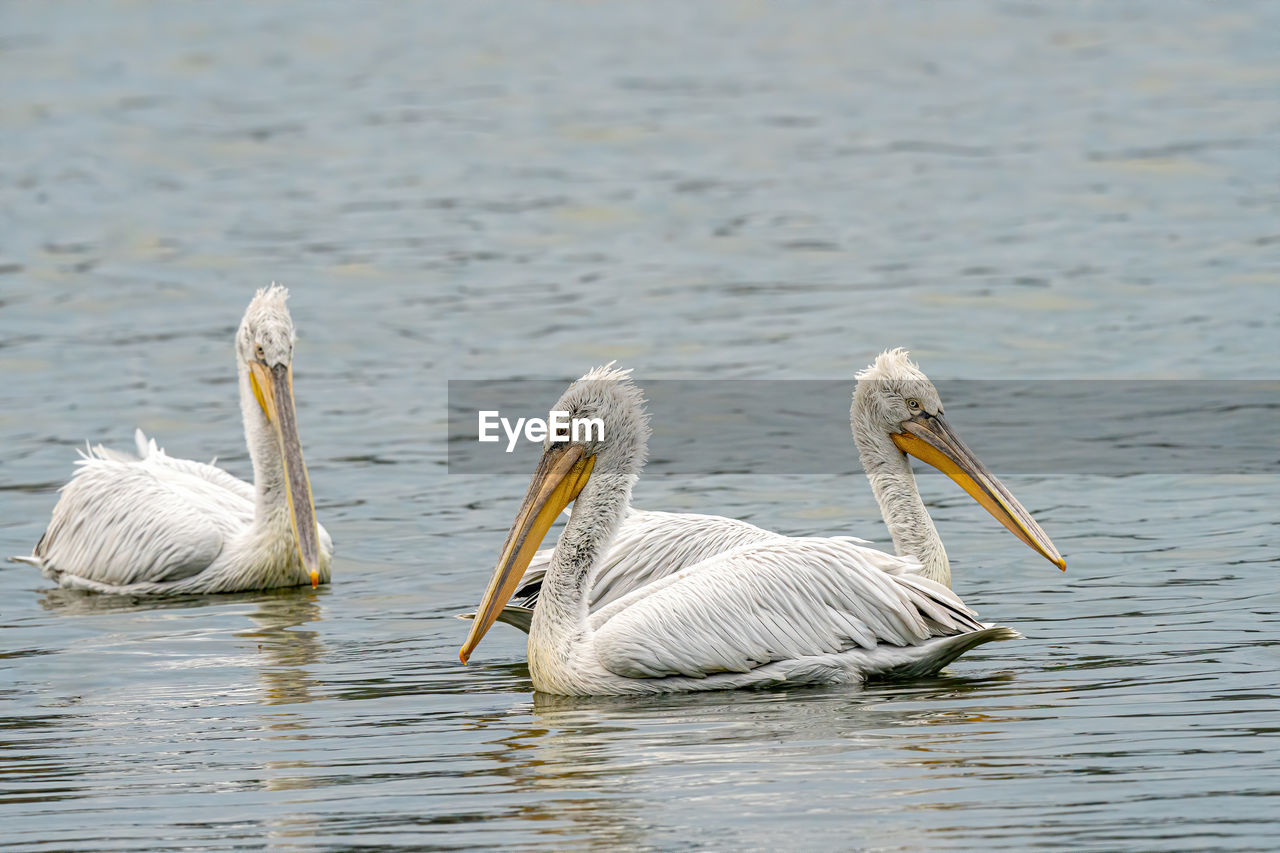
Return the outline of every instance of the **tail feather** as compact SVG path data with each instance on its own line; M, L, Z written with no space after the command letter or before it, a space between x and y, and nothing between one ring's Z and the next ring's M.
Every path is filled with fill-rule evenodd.
M971 649L988 642L1023 638L1021 634L1011 628L995 625L986 625L980 630L933 639L913 648L921 652L908 660L876 673L874 677L878 679L907 679L933 675Z
M135 435L136 456L127 452L106 447L102 444L92 445L87 441L83 450L77 449L80 458L75 464L80 465L90 464L95 460L100 460L116 462L132 462L147 458L148 454L156 451L155 440L148 442L141 430L137 428Z
M856 647L842 652L805 657L796 661L779 662L762 667L753 686L768 686L776 684L827 684L919 678L933 675L969 650L986 642L1020 638L1020 633L1003 626L986 625L979 629L954 635L936 637L918 645L901 647L879 645L872 649Z
M165 455L163 449L159 448L155 439L153 438L148 439L140 427L135 430L135 442L138 453L138 458L144 460L150 457L159 455L160 456Z

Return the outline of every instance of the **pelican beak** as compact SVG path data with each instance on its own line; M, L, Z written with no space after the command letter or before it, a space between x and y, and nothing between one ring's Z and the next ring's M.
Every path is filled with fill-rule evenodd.
M567 505L575 500L591 476L596 456L587 456L581 446L570 444L553 444L542 455L518 514L507 536L492 578L477 611L469 634L459 653L460 661L465 665L476 647L500 614L519 584L524 572L552 524Z
M902 422L902 432L890 434L899 450L933 466L947 475L1025 544L1065 571L1065 561L1051 541L1030 514L954 433L943 416L922 414Z
M291 522L301 562L308 571L313 588L319 584L319 532L314 507L313 497L299 439L293 394L291 365L279 364L269 367L264 362L254 361L249 364L252 389L258 402L274 430L283 463Z

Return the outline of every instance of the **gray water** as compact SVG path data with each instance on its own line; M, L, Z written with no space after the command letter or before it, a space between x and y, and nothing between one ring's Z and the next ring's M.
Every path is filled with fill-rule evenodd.
M593 3L325 4L9 3L0 16L0 554L29 552L85 439L128 448L139 425L171 452L249 473L236 407L231 335L253 290L275 279L293 289L298 413L320 517L338 546L332 587L156 603L65 594L22 564L0 568L0 842L6 850L580 848L731 849L1268 849L1280 835L1277 473L1013 474L1006 480L1069 558L1065 576L1030 552L943 478L921 479L966 602L1027 638L979 648L933 680L897 685L614 700L534 696L518 634L498 625L467 668L455 658L466 628L450 614L476 604L528 476L448 473L446 380L525 377L565 380L615 357L643 378L847 379L885 346L907 345L935 379L1275 379L1280 355L1280 45L1278 5L1144 2L1084 4ZM642 478L638 505L734 515L787 532L887 536L862 477L779 474ZM985 437L954 423L980 455Z

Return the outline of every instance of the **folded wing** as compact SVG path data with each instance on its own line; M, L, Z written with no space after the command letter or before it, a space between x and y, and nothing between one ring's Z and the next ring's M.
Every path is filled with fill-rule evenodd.
M50 578L66 573L86 580L113 585L174 582L194 575L209 567L222 551L227 538L252 520L251 487L212 466L170 458L158 450L138 460L121 453L96 448L80 465L70 482L63 489L49 525L32 556Z
M643 586L729 550L746 545L784 539L781 535L741 520L712 515L637 510L633 508L626 515L614 539L597 568L590 595L590 608L594 610L617 600ZM536 554L513 598L516 604L526 607L535 606L554 549L544 549Z
M674 675L700 677L723 672L748 672L771 662L880 646L911 647L933 638L982 630L974 615L948 588L909 573L890 574L869 555L880 553L847 540L827 538L789 538L735 549L646 585L591 615L597 653L604 667L617 675L633 678L657 678Z

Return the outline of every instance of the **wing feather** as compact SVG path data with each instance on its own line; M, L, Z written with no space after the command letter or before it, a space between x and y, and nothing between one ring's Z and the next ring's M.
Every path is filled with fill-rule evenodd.
M744 521L721 516L639 510L632 508L628 512L597 569L591 592L590 608L594 610L619 599L640 587L721 553L746 545L778 540L786 537ZM534 556L513 598L514 603L527 607L535 604L554 549L544 549ZM843 541L866 544L863 540L852 537L834 537Z
M213 464L208 464L170 456L152 439L148 440L139 428L136 432L135 438L142 460L159 469L168 469L199 478L219 487L242 499L251 502L255 500L255 491L253 485L232 475ZM98 451L104 452L99 446Z
M229 536L249 523L253 514L252 488L214 467L168 457L152 443L142 459L97 447L79 463L74 475L62 491L49 526L33 553L47 576L57 579L64 573L102 584L123 586L147 582L163 583L181 580L207 569L220 554Z
M719 672L746 672L771 662L886 644L901 647L918 645L932 638L982 629L971 613L948 588L919 577L889 574L856 543L828 538L788 538L738 548L649 583L591 615L595 648L603 667L622 677L649 678L677 675L700 677Z

